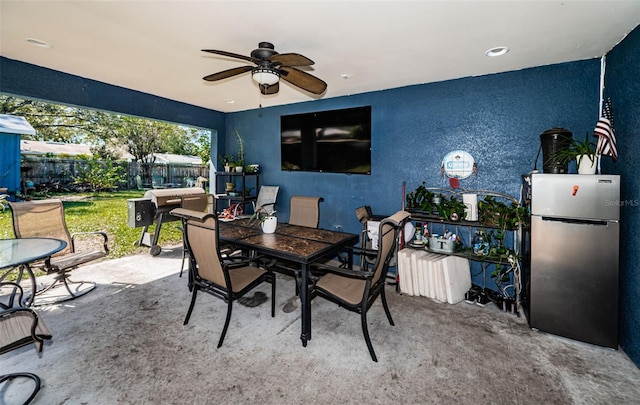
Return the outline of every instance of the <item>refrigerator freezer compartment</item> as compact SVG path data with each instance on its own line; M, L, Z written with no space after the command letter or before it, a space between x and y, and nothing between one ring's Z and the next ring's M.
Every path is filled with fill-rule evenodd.
M619 220L620 180L619 175L589 175L567 174L533 174L531 190L532 194L531 205L531 215L549 216L565 218L577 218L607 220Z

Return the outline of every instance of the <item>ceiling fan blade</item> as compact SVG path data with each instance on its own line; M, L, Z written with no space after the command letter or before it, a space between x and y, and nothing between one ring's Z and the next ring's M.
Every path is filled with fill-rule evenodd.
M327 84L322 80L316 77L293 67L284 66L279 69L281 74L281 78L294 85L314 94L321 94L327 89Z
M267 85L261 84L259 85L261 93L264 95L276 94L279 90L279 83L276 83L272 85Z
M217 50L211 50L203 49L202 51L220 55L250 61L254 63L258 63L261 61L260 60L247 56L237 54L225 51Z
M208 81L214 81L221 80L227 78L247 72L252 70L255 67L249 66L242 66L226 70L206 76L202 79Z
M302 55L295 53L287 53L283 54L278 54L271 57L271 61L279 63L282 66L309 66L314 64L314 62L308 58Z

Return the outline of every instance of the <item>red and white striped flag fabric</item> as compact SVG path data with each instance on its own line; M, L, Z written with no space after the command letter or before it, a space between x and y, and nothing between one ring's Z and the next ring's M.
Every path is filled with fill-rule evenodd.
M594 130L594 135L599 137L596 150L597 155L604 155L611 156L614 162L617 160L617 152L615 132L613 121L613 117L611 99L607 98L604 104L600 118Z

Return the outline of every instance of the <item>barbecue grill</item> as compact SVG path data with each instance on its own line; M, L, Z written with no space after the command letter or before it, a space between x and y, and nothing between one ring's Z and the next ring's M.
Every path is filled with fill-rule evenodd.
M143 227L141 236L138 245L143 246L149 246L151 255L156 256L161 252L161 248L158 243L161 227L164 222L168 222L180 220L180 218L171 215L170 211L181 206L181 197L189 195L198 195L205 194L204 189L197 187L190 188L155 189L146 191L143 198L131 199L128 200L128 226L133 227ZM148 232L149 225L156 224L155 230L153 234Z

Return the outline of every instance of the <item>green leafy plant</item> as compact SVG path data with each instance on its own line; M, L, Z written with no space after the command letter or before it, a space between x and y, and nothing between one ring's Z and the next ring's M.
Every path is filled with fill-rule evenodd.
M115 164L111 160L107 160L103 163L101 160L93 159L81 159L86 162L86 165L81 166L78 171L78 175L74 179L75 184L85 184L89 186L92 191L114 190L118 188L118 185L124 182L124 172L123 168Z
M433 202L433 198L435 194L427 189L424 181L420 186L406 195L406 207L409 209L413 209L423 211L429 213L433 211L434 206Z
M245 144L243 139L240 134L237 130L234 130L238 143L238 150L237 155L234 161L232 162L237 166L244 166L244 148Z
M526 226L527 213L526 208L515 202L507 203L498 200L492 196L487 196L482 200L478 201L478 208L479 218L481 222L488 226L496 227L502 231L517 229L519 225Z
M514 249L507 247L505 243L505 238L508 231L514 230L521 226L524 227L528 226L527 218L528 217L526 208L516 202L511 201L508 203L497 199L493 196L488 195L482 200L478 201L478 209L480 220L483 224L496 228L490 230L487 234L489 245L489 250L485 258L495 262L495 267L491 275L500 291L503 296L509 298L513 298L507 291L509 286L511 286L511 274L514 267L514 264L518 262L519 258Z
M561 164L566 164L575 159L579 165L582 156L587 156L590 161L594 162L596 158L596 144L589 140L589 134L587 131L584 141L573 138L568 148L559 150L551 156L551 159L560 163Z
M461 220L465 215L465 210L466 206L462 201L452 196L448 199L446 196L440 195L440 203L437 208L439 216L446 220L450 220L455 221Z

